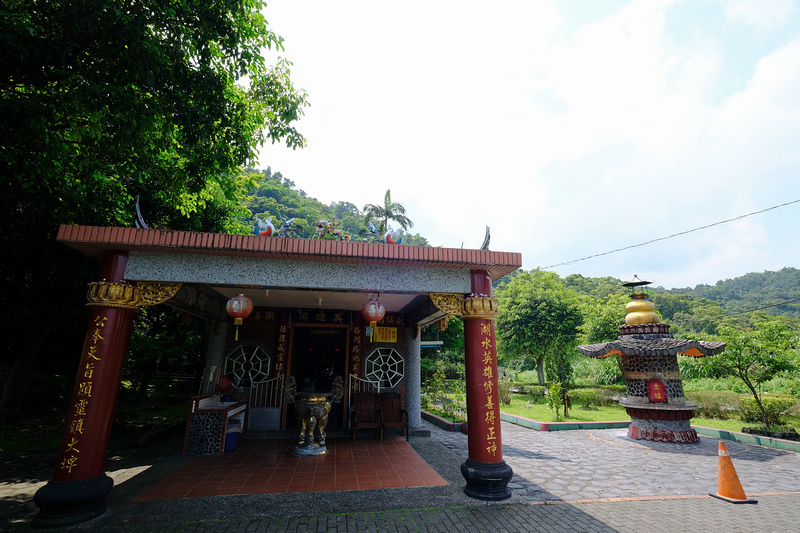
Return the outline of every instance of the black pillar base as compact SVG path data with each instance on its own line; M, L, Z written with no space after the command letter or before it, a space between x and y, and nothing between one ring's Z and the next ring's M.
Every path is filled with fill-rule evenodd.
M484 463L467 459L461 466L461 472L467 482L464 491L466 495L476 499L494 501L509 499L512 493L507 486L513 475L512 468L503 461L496 463Z
M113 486L113 480L104 474L90 479L60 482L50 481L36 492L34 500L40 511L32 523L32 527L38 529L46 529L64 527L81 523L103 514L106 510L104 499Z

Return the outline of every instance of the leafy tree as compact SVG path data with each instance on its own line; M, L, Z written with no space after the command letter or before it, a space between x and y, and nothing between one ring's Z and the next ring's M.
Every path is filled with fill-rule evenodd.
M574 338L568 338L562 337L553 346L551 351L545 359L545 371L549 382L560 382L565 389L569 389L572 385L572 376L573 372L572 361L572 350L575 346Z
M138 197L149 226L209 231L239 231L233 216L240 213L242 193L253 183L239 168L255 156L257 146L266 141L284 141L291 147L302 147L306 141L293 125L307 104L305 93L292 87L288 61L267 66L261 52L266 48L283 49L282 40L270 30L261 12L263 0L223 0L216 2L176 2L169 0L117 1L11 0L5 3L0 18L0 164L0 284L0 321L4 340L3 361L12 365L0 406L0 423L16 420L28 373L40 353L48 353L53 364L72 360L79 349L87 312L81 306L86 283L96 276L97 265L53 241L59 223L132 226L134 198Z
M792 351L798 346L798 336L793 332L773 323L764 323L754 330L750 331L737 330L727 327L721 328L719 338L727 343L725 351L717 355L703 360L720 376L733 376L743 381L752 394L762 415L764 426L769 427L767 414L759 393L761 384L771 379L781 372L798 370L796 358Z
M123 379L130 381L135 391L142 397L146 397L154 377L159 373L202 376L203 360L202 354L206 353L209 327L208 321L190 320L192 318L166 306L144 307L139 312L131 334L129 353L123 373Z
M405 233L403 237L403 245L414 246L430 246L429 242L426 238L419 234L415 234Z
M588 297L581 298L581 313L583 317L583 322L579 327L581 344L590 344L615 340L619 334L619 326L625 325L626 305L629 300L626 296L615 294L610 294L604 299Z
M629 291L623 286L620 280L610 277L595 278L585 277L579 274L572 274L564 277L564 284L569 288L573 290L580 296L590 296L596 298L604 299L610 295L627 295Z
M271 168L260 171L248 168L246 172L258 179L254 189L245 198L244 204L249 212L247 216L240 218L242 224L252 227L254 215L264 219L271 217L274 226L279 229L282 222L281 217L288 219L295 218L293 226L297 228L297 234L302 238L310 238L316 232L315 221L322 219L329 219L333 216L331 208L311 197L301 195L300 191L294 190L294 182L282 176L280 172L272 173Z
M425 350L429 353L423 353L421 361L423 375L428 377L436 368L439 361L443 364L443 369L448 379L464 379L465 369L464 336L463 321L456 317L452 317L448 322L447 328L441 331L434 327L428 327L423 330L421 336L422 340L442 340L442 346L435 350Z
M349 202L341 201L331 203L330 208L333 217L340 221L340 225L339 229L350 236L351 240L364 240L364 231L366 230L361 213L355 205Z
M363 207L365 220L365 224L374 220L379 221L378 230L382 236L387 230L389 221L396 221L404 230L413 227L413 222L405 215L406 211L403 204L392 202L390 190L387 190L384 199L383 205L368 204Z
M523 359L526 366L535 366L539 385L545 385L544 362L546 356L551 353L562 338L574 336L581 321L578 299L573 292L569 290L554 272L534 271L517 275L507 284L503 284L498 291L499 311L497 322L497 334L502 343L502 348Z
M698 285L694 288L673 289L669 292L684 294L717 302L724 308L727 313L747 311L759 308L766 307L765 312L771 315L781 315L800 318L800 303L796 302L775 306L779 302L800 299L800 269L786 267L778 271L767 271L759 273L749 273L733 279L719 280L713 286L704 284Z

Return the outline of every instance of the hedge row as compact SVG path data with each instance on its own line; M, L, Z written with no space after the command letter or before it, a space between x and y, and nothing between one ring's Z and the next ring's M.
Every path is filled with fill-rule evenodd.
M763 423L762 415L755 398L741 395L730 391L693 391L685 393L688 401L698 404L698 409L694 412L699 416L708 418L727 419L737 417L744 422ZM798 410L797 400L792 396L786 395L762 396L761 401L764 407L769 425L780 425L784 423L787 416L793 416Z

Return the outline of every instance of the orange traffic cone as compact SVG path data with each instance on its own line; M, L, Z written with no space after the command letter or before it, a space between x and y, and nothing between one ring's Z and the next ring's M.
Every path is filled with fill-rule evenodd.
M737 475L730 456L724 443L720 440L718 455L719 455L718 466L718 493L709 495L733 503L757 503L757 500L747 498Z

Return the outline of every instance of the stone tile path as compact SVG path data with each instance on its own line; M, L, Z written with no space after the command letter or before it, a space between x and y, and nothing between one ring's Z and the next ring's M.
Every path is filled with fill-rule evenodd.
M539 432L504 422L502 428L504 460L515 470L511 486L528 501L571 501L616 498L669 497L716 493L718 486L718 440L703 436L698 444L681 444L638 441L626 438L627 429L586 430ZM724 441L746 494L800 492L800 453L728 441ZM466 435L443 431L431 425L432 436L463 457L466 457Z
M458 468L467 453L467 440L464 434L446 432L426 423L432 438L412 437L411 447L449 484L443 486L365 490L223 496L140 501L135 498L188 461L173 450L174 446L165 446L119 465L117 485L108 497L109 513L74 529L80 531L167 532L374 532L378 533L415 532L622 532L665 531L776 532L800 531L800 457L799 453L725 441L747 496L758 498L758 505L735 505L707 496L717 490L718 462L718 440L702 436L699 444L684 445L627 440L625 429L538 432L503 422L504 458L516 472L511 484L514 494L507 502L483 503L466 497ZM23 518L32 505L25 493L35 484L44 481L38 473L19 470L7 482L0 503L0 530L5 513L12 530L28 530Z

